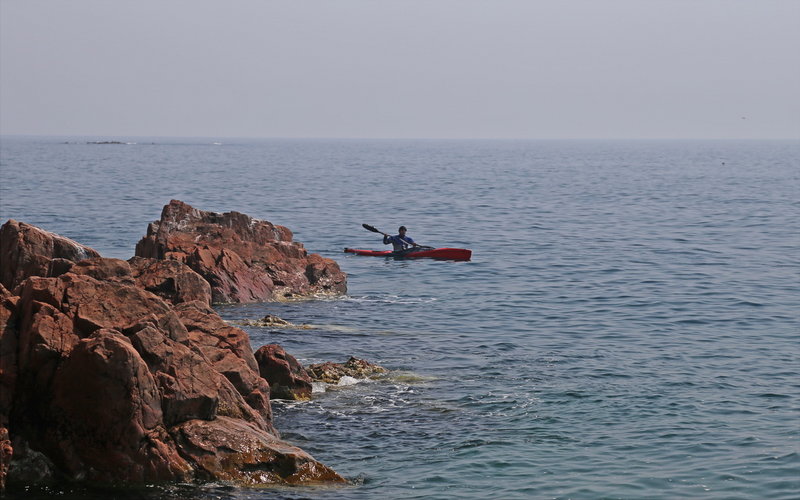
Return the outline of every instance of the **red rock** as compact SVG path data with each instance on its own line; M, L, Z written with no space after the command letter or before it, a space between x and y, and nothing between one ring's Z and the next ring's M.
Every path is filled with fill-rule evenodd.
M271 424L272 414L269 402L270 392L267 382L259 375L258 366L255 360L248 336L243 330L229 325L225 322L206 304L196 301L177 305L174 310L188 331L189 339L211 362L217 370L225 376L253 409L265 420L265 428L277 434Z
M258 413L264 420L265 424L258 425L276 435L277 431L271 426L272 416L270 401L271 395L269 384L257 372L251 369L243 359L238 357L229 351L217 359L213 364L214 368L226 378L243 398L247 405ZM253 422L253 419L241 417L245 420ZM254 422L260 422L256 418Z
M280 399L301 400L310 399L312 392L312 381L310 376L298 361L278 344L264 345L256 351L255 355L261 377L267 380L270 386L272 397Z
M4 491L5 487L6 479L10 463L13 456L13 449L9 436L8 429L4 427L0 427L0 491Z
M188 480L192 475L192 469L182 457L166 432L162 414L158 386L147 365L125 336L116 331L104 329L78 343L69 357L65 359L53 381L53 399L49 409L54 423L54 462L62 464L71 477L103 481L143 481Z
M220 374L213 370L209 370L209 362L200 354L186 346L171 339L161 331L151 325L145 325L142 329L128 336L136 350L148 366L149 371L153 374L160 391L164 423L169 426L191 419L215 419L220 400L219 389L221 383Z
M7 427L15 389L17 374L17 361L18 337L12 319L15 315L16 307L19 297L12 296L10 292L0 283L0 427Z
M175 260L167 260L147 259L139 257L133 257L128 262L138 286L157 295L168 302L175 304L186 302L199 301L211 305L211 287L205 279L183 263Z
M346 483L344 479L331 469L319 463L302 450L256 431L248 425L236 420L221 417L213 421L192 420L172 429L173 435L197 470L205 472L204 477L226 480L249 485L276 483L285 483L292 484L318 482L335 483Z
M67 238L51 233L25 223L9 219L0 229L0 260L3 264L0 268L0 283L9 290L13 290L16 286L30 276L48 276L52 259L64 259L75 262L92 257L100 257L96 251Z
M220 318L210 306L200 302L190 302L176 305L173 310L178 316L183 325L188 329L190 340L200 348L209 358L213 362L222 358L229 351L245 361L246 366L257 372L258 366L255 360L247 333L239 328L230 325Z
M80 276L69 273L56 278L63 284L64 292L62 308L67 310L83 337L98 329L107 328L117 329L121 331L132 327L144 321L148 321L157 324L171 313L171 307L158 297L137 287L116 282L101 281L85 276Z
M0 283L0 493L4 490L10 462L13 456L13 449L8 431L9 419L15 392L17 373L17 350L18 344L12 321L18 298L13 295Z
M325 293L346 293L346 276L334 261L315 254L309 255L301 243L291 241L293 236L289 229L236 212L222 214L198 210L180 201L172 200L162 211L161 219L150 224L146 236L136 245L136 256L156 259L177 260L186 264L208 281L211 286L213 302L252 302L281 299L288 296L303 296Z
M31 391L38 393L46 393L61 360L69 356L73 348L79 341L80 337L74 333L74 327L72 319L57 309L48 304L32 301L25 303L19 330L17 370L22 376L23 385L28 391L21 397L37 397Z
M70 272L74 274L88 276L98 280L122 282L128 284L134 284L131 267L126 261L118 259L108 258L96 257L83 260L70 266L66 272Z
M268 384L260 375L246 332L225 323L205 301L176 302L195 296L184 287L162 287L157 284L192 272L171 263L132 262L95 257L75 263L60 257L52 260L47 271L56 277L29 276L11 292L0 284L0 486L6 481L9 459L22 466L16 480L33 481L53 473L75 480L150 482L193 479L232 480L249 484L311 482L343 482L340 476L298 449L280 441L272 424ZM164 299L142 288L151 285L164 293ZM11 430L7 440L3 429Z

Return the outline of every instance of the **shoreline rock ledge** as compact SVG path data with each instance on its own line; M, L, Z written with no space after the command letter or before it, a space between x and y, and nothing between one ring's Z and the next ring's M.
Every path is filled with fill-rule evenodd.
M334 260L308 253L301 243L293 241L293 234L288 228L252 218L239 212L216 213L198 210L181 201L173 200L163 208L160 220L149 224L146 235L136 244L135 256L163 260L174 260L184 263L208 281L214 303L242 303L272 301L323 294L346 294L346 275Z
M127 261L100 257L94 250L24 223L10 220L0 228L2 270L0 284L0 495L8 482L8 490L61 481L120 484L224 480L244 485L346 483L344 478L302 450L281 440L272 423L269 383L261 376L247 333L226 323L210 306L210 290L196 273L182 263L136 258Z

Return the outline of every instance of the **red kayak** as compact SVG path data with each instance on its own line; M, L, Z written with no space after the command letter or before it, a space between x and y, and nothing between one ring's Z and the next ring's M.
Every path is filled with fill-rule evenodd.
M467 261L470 260L472 251L468 249L452 248L429 248L415 248L397 252L388 250L382 251L345 248L344 252L360 255L385 257L406 258L429 258L449 260Z

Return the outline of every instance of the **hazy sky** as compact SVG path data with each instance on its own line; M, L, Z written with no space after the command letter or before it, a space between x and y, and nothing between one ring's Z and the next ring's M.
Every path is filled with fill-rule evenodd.
M276 0L193 0L85 1L0 0L0 134L127 136L433 138L800 138L800 0Z

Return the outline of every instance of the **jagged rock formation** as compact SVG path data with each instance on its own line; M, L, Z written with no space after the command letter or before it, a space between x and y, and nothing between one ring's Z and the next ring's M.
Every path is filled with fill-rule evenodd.
M224 322L209 306L211 298L203 279L182 263L136 258L126 261L98 257L97 252L72 241L25 224L10 220L0 230L2 268L0 290L0 488L6 480L22 482L62 478L109 482L144 482L202 480L230 480L246 484L317 482L344 482L343 478L296 447L281 441L272 424L268 382L262 378L246 333Z
M203 277L211 286L212 299L214 303L235 302L257 302L320 294L340 294L346 292L346 276L335 261L307 252L301 243L292 241L293 235L288 228L252 218L239 212L217 213L198 210L178 200L173 200L163 208L161 219L150 224L146 236L136 244L136 256L164 260L174 260L184 263Z

